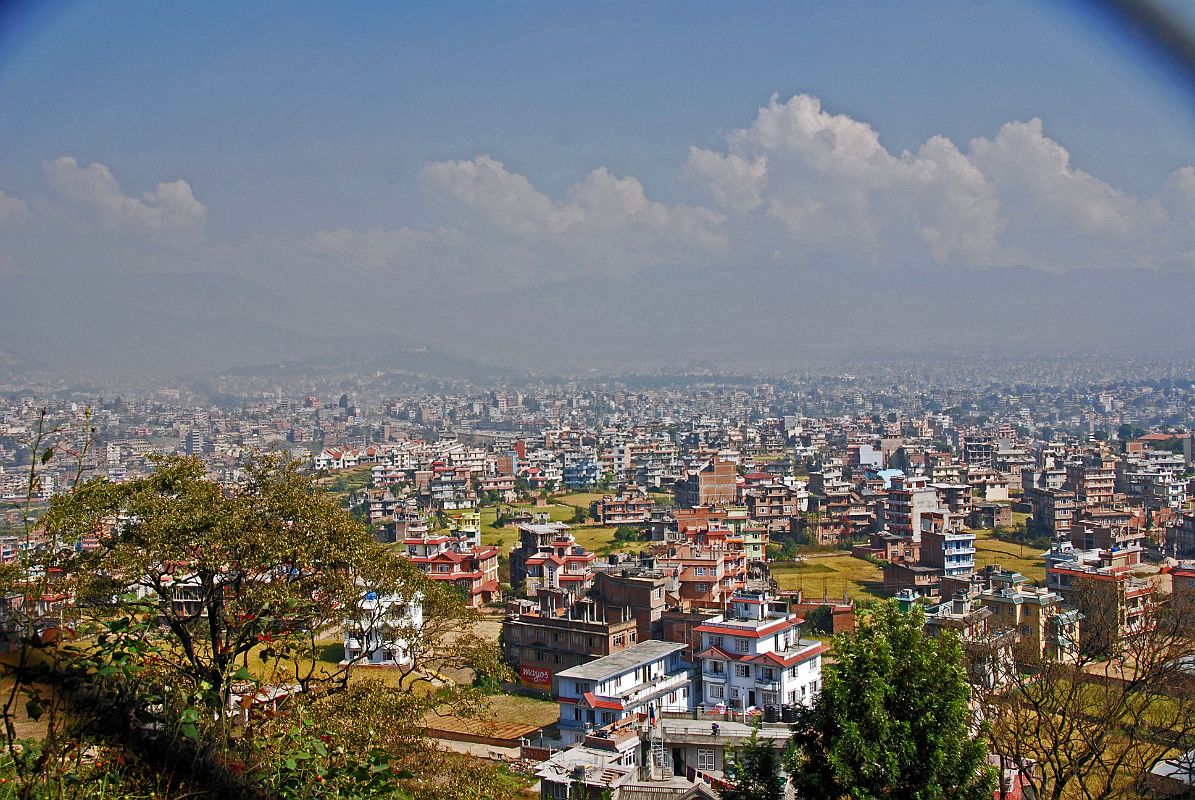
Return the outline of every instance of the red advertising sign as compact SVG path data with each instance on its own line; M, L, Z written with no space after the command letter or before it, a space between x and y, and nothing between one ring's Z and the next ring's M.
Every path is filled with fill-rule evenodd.
M520 672L521 684L540 689L551 690L552 686L552 671L546 668L527 665L520 665Z

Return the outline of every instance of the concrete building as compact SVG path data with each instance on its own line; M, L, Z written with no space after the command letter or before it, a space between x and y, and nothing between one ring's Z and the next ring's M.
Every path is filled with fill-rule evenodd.
M703 703L706 707L723 705L732 711L787 705L810 705L821 687L821 655L827 647L819 641L800 638L800 626L803 620L787 611L785 604L773 602L766 592L740 591L731 598L730 609L724 614L713 617L693 630L702 635L702 667Z
M555 698L560 707L559 727L563 743L567 746L582 741L588 732L638 714L654 716L664 711L686 711L692 707L690 667L680 658L685 644L650 640L616 653L557 673L553 679Z

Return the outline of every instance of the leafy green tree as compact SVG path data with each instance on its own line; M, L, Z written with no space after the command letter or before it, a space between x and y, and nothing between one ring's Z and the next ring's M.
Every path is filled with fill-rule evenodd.
M794 733L790 770L798 795L809 800L836 800L845 797L861 800L884 798L990 800L996 787L996 776L986 764L987 749L983 740L972 733L969 690L959 640L951 634L931 638L923 630L924 616L918 609L904 614L891 602L879 605L862 620L858 630L835 638L835 660L827 665L822 690L814 706L802 712Z
M767 740L759 740L757 731L753 731L750 739L739 746L728 749L725 773L731 785L719 792L723 800L780 800L784 797L785 779L782 773L784 751Z
M152 750L173 753L174 780L201 781L195 789L228 792L218 781L230 781L258 796L303 797L324 795L507 798L519 788L494 778L493 770L445 763L445 776L422 774L439 755L427 740L424 716L435 711L474 715L484 710L486 689L509 676L496 647L470 632L478 618L449 587L427 580L413 565L377 541L327 493L316 491L297 464L265 455L250 462L245 482L230 492L208 478L197 459L165 458L151 475L121 485L94 479L55 499L43 522L48 537L64 544L91 537L99 547L79 554L63 548L54 569L68 576L78 599L71 622L80 636L62 653L67 662L44 682L84 687L74 693L107 712L91 721L87 740L75 740L71 750L83 752L101 732L136 757L125 720L162 733ZM386 681L349 680L356 662L342 660L336 641L346 623L380 633L383 641L403 640L410 659ZM370 595L420 601L424 624L386 614ZM274 696L287 698L275 714L242 714L237 699ZM148 772L161 774L160 760L146 762Z

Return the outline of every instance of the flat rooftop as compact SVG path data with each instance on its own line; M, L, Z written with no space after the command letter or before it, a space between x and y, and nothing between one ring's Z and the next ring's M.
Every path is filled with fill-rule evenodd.
M685 649L685 644L655 640L648 640L620 652L599 658L587 663L557 673L557 677L597 681L623 674L638 667L648 664L674 653Z

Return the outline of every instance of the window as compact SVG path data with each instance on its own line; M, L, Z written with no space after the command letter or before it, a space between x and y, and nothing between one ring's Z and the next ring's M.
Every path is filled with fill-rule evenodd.
M582 720L582 711L578 708L574 708L574 720L578 721Z
M609 724L615 722L615 716L614 712L602 712L602 724Z
M735 653L745 653L749 652L749 640L741 638L735 638Z
M718 635L710 635L708 639L709 643L709 646L716 647L721 647L722 643L722 636Z
M591 684L586 682L576 682L576 691L578 695L583 695L591 690Z
M711 685L709 691L711 699L722 700L725 695L725 688L721 685Z
M711 659L707 661L707 672L714 675L722 675L724 670L723 662Z
M550 794L553 800L568 800L571 793L571 785L569 784L549 783L551 790Z
M709 584L704 582L700 582L694 584L695 591L700 592L705 592L709 590Z
M741 664L735 664L735 675L738 677L751 677L751 668L749 665Z
M706 576L706 567L696 567L695 572L696 576Z
M698 749L698 762L697 769L705 771L713 771L715 768L715 751L712 749Z
M776 679L775 670L769 667L761 668L760 680L771 681Z

